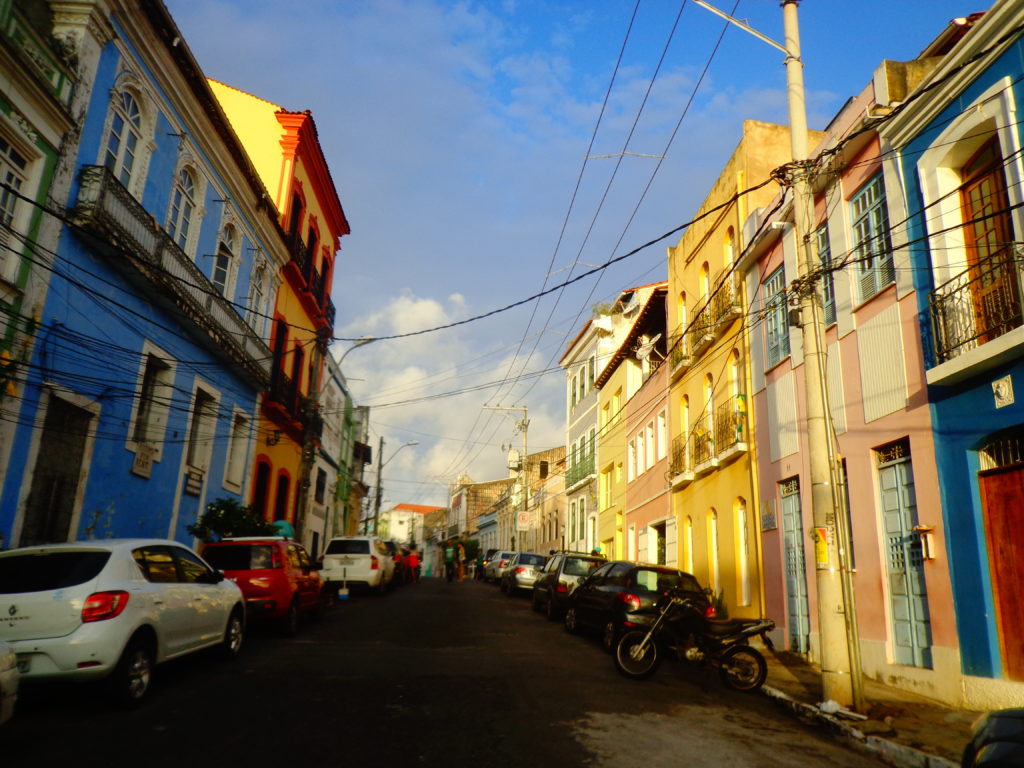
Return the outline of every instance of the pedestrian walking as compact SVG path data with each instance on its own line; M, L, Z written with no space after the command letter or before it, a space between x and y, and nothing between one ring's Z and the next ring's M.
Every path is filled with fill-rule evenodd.
M452 541L448 540L444 548L444 558L446 579L450 584L455 576L456 566L456 549Z
M415 549L410 549L405 556L405 569L409 583L418 583L419 579L419 559L418 554Z
M457 579L460 583L465 579L465 550L462 543L458 541L456 552Z

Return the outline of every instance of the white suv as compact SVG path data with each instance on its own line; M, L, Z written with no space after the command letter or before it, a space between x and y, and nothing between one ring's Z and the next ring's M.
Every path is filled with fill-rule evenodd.
M236 656L242 645L245 617L244 600L239 588L186 547L175 541L158 539L125 539L88 541L21 548L0 553L0 637L13 647L23 682L38 679L106 679L114 698L125 704L139 704L148 690L155 664L205 648L218 646L226 657Z
M321 578L325 583L324 591L334 593L338 588L365 587L383 594L391 585L394 575L395 563L383 541L373 536L341 536L330 539L324 551L322 562Z

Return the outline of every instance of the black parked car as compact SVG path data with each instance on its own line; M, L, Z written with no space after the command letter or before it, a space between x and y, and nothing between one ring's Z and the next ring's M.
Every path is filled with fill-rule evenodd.
M1024 707L997 711L986 714L975 723L972 729L972 739L965 749L961 761L962 768L1013 768L1024 765Z
M533 585L532 598L534 610L543 611L550 620L557 620L564 615L568 602L569 596L579 583L599 567L608 561L602 556L569 551L557 553L549 558Z
M691 574L663 565L640 564L627 561L612 561L593 572L569 595L564 627L571 633L577 633L584 629L600 631L602 646L609 652L614 648L624 627L630 626L630 613L653 607L659 597L671 588L679 588L703 608L706 617L714 616L715 612L706 593Z

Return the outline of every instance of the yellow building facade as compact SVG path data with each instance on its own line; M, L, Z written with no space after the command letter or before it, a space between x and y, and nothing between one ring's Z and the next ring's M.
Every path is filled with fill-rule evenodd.
M319 392L324 356L333 333L335 309L329 295L340 238L350 231L317 136L316 126L309 111L294 112L224 84L210 80L211 87L267 189L266 204L275 207L291 259L278 274L266 274L257 284L264 290L276 292L270 344L273 354L271 384L261 403L260 439L253 469L251 504L255 511L271 520L287 520L295 525L298 537L308 542L306 512L313 455L318 448L323 423L319 411Z
M747 291L735 269L744 247L743 228L751 212L769 203L779 190L774 184L743 194L770 177L771 171L791 159L788 128L755 121L744 121L744 135L678 245L668 248L668 312L670 381L669 402L671 446L670 469L672 508L677 527L678 563L710 589L731 617L760 617L764 608L761 568L755 445L750 432L752 424L747 335L748 322L757 322L750 314Z

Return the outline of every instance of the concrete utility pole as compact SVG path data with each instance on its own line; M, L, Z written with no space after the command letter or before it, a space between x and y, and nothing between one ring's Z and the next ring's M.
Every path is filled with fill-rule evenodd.
M697 4L713 12L783 52L785 59L792 156L795 168L793 177L795 234L798 245L798 270L801 289L798 296L804 360L804 376L810 473L819 634L823 696L845 706L863 707L859 663L851 670L851 661L859 662L859 639L856 633L855 610L848 569L845 521L838 520L834 474L836 454L827 403L826 368L823 352L823 323L821 301L816 281L807 279L817 266L813 193L810 186L809 146L798 20L798 0L782 0L785 45L780 45L701 0L694 0Z
M516 425L522 434L522 454L520 464L519 478L522 495L522 511L525 516L528 512L529 494L527 463L527 433L529 422L527 415L528 407L506 407L484 406L485 409L509 411L522 411L522 418ZM528 529L518 530L517 517L513 512L513 526L512 530L523 534ZM521 551L527 551L524 542L526 537L521 534L518 538Z
M377 529L379 520L382 492L382 475L385 465L391 461L404 447L418 445L420 441L409 441L399 446L389 458L385 461L383 457L384 439L382 435L379 442L377 483L376 488L376 496L374 502L373 525L373 530L366 533L377 536L378 532Z

